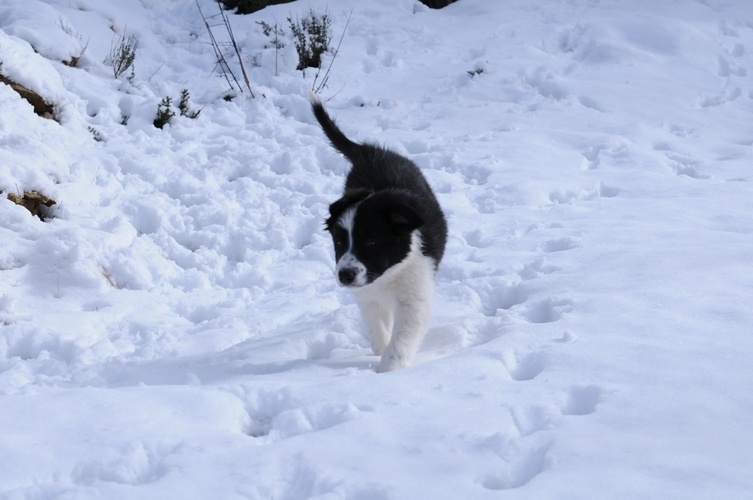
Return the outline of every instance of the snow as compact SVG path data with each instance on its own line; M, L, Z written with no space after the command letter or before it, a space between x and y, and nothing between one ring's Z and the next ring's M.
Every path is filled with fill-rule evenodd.
M236 90L227 102L228 83L217 73L208 35L194 3L179 1L7 0L0 9L0 72L54 102L59 122L40 118L9 86L0 84L0 477L0 498L347 498L351 499L562 498L747 499L753 495L753 186L753 7L744 2L463 0L436 12L412 0L355 3L344 0L302 0L231 19L256 98ZM430 329L412 368L378 375L353 297L335 285L332 245L322 226L329 204L338 197L348 164L328 145L309 110L307 95L316 71L299 72L289 33L277 55L256 21L287 28L287 18L328 10L335 41L351 19L321 98L347 134L359 140L374 140L410 157L423 168L449 218L448 250L439 271ZM116 78L104 61L117 35L138 39L134 78ZM177 99L188 88L198 119L177 116L162 131L151 125L163 97ZM34 189L54 199L53 218L43 222L5 197ZM199 0L204 13L217 13L215 2ZM222 26L213 27L222 44L228 41ZM80 56L76 68L61 63Z

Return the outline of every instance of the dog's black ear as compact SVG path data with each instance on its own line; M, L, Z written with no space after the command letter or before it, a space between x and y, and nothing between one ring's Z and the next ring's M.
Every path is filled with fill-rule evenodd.
M390 226L396 231L409 233L423 226L424 222L423 218L417 213L415 209L408 204L401 204L390 208L388 215Z
M349 208L369 196L372 192L365 189L347 191L341 198L330 205L329 210L331 216L325 220L325 229L332 232L335 224L342 214Z

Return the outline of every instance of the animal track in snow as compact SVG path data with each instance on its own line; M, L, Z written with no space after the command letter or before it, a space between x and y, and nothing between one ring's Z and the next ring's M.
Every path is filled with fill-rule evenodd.
M384 67L400 67L403 65L403 61L399 57L397 54L391 51L388 51L383 54L380 61Z
M717 74L721 77L728 77L732 76L743 77L747 76L747 69L744 67L737 64L735 60L731 60L726 57L718 56L718 67ZM744 46L737 44L727 54L733 57L740 57L734 54L744 54Z
M620 193L620 189L615 187L608 186L602 183L599 184L598 193L599 197L607 198L611 198L616 197Z
M500 207L507 206L511 206L517 203L513 200L507 200L504 195L500 196L499 190L492 189L488 189L478 195L475 195L471 200L478 213L485 214L492 214L497 213L500 209Z
M474 186L482 185L486 184L492 172L489 168L480 166L471 165L464 168L461 172L465 183Z
M587 108L600 112L604 112L605 108L599 102L588 96L578 96L578 100L580 104Z
M523 266L518 273L522 280L531 280L543 274L550 274L558 271L561 269L555 265L545 264L545 259L538 259Z
M533 379L545 370L546 363L546 359L543 353L537 352L522 354L517 354L513 352L507 352L502 355L502 361L513 380L518 381L527 381Z
M544 252L549 253L559 252L573 249L578 247L577 242L573 239L568 237L564 237L564 238L549 240L544 243L543 250Z
M615 139L609 139L585 148L581 152L585 160L584 168L588 170L593 170L602 167L603 163L612 164L616 164L623 163L629 155L627 144Z
M501 458L503 463L497 471L481 477L479 481L484 488L491 490L502 490L518 488L528 483L538 475L546 470L552 463L549 453L552 443L551 437L545 432L557 418L556 409L539 406L524 409L514 408L510 410L510 416L519 435L511 438L500 433L490 436L483 441L484 446ZM594 413L602 398L602 389L596 386L574 386L569 390L567 399L560 413L566 416L582 416ZM534 354L534 359L542 359L539 354Z
M539 67L531 73L522 77L524 84L534 89L542 98L557 100L557 101L565 99L569 93L563 86L558 83L558 77L552 74L542 67Z
M562 409L563 415L588 415L594 413L597 405L601 402L602 396L602 389L594 385L576 386L571 388L568 394L568 398Z
M557 416L552 412L556 411L550 408L542 406L533 406L525 409L515 408L511 408L510 415L517 430L522 437L528 436L540 431L545 430L551 427L552 422Z
M671 124L666 127L669 132L674 136L683 138L690 137L699 137L698 131L693 127L675 124ZM655 150L662 150L666 151L671 149L669 145L665 142L658 142L653 145Z
M581 194L574 191L569 190L564 192L556 191L552 191L549 195L549 199L552 203L561 204L565 204L570 203L575 200L583 199L583 196Z
M299 453L287 455L282 465L279 476L257 478L256 485L264 485L251 493L249 498L259 498L282 500L323 499L342 498L372 500L384 500L391 498L386 487L374 483L366 485L349 484L348 478L342 478L328 470L325 464L313 462L308 453ZM248 494L235 495L248 498Z
M706 179L711 176L700 171L701 162L691 157L677 153L668 153L667 157L673 170L677 175L681 175L697 179Z
M280 441L294 436L327 429L354 419L361 410L351 403L347 402L343 404L325 403L310 405L302 405L294 400L286 389L275 391L260 391L256 393L248 404L249 409L250 423L247 432L250 436L260 439L262 444L267 444Z
M550 462L548 458L548 452L552 445L551 441L538 442L542 440L534 440L534 443L514 443L504 442L500 444L507 448L499 451L500 457L504 459L513 452L516 459L512 461L505 461L499 471L485 476L480 481L484 488L494 491L512 489L522 487L546 469ZM528 448L509 451L510 445L514 448Z
M524 315L526 319L532 323L547 323L554 322L560 319L564 313L570 312L574 307L574 303L568 299L558 299L549 298L529 305Z
M572 190L560 191L552 191L549 195L549 199L552 203L561 204L565 204L583 200L593 200L599 198L609 198L616 197L620 192L619 188L608 186L603 183L600 183L594 190L582 190L578 192Z
M477 229L475 230L464 233L464 238L467 244L472 247L477 248L486 248L491 246L494 244L494 240L484 235L485 234L481 231Z
M521 283L513 284L504 283L499 280L492 280L483 287L477 290L477 292L482 302L482 307L484 315L491 317L496 316L499 310L507 310L517 305L523 304L528 299L528 293L525 287Z
M306 359L311 361L316 360L324 360L331 359L334 353L348 351L352 352L355 349L360 349L361 347L355 344L348 334L339 332L334 332L326 335L324 339L317 338L307 342L308 349Z
M79 484L90 485L98 481L117 483L125 485L140 485L154 482L159 480L167 474L169 470L165 459L178 451L179 446L169 447L154 447L141 442L130 445L121 451L118 456L108 461L101 461L83 464L75 468L72 474L73 480Z
M734 101L742 96L742 89L738 86L731 86L731 87L715 94L703 95L698 98L698 103L700 107L704 108L720 106L728 102Z

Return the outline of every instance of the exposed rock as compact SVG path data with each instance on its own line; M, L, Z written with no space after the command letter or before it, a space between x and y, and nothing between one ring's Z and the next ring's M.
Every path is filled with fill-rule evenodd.
M15 193L10 193L7 195L7 199L27 209L33 215L39 217L42 221L51 216L51 212L47 209L56 204L56 202L43 194L36 191L26 191L20 196Z
M8 85L18 93L23 98L31 104L36 114L44 118L55 120L54 111L54 106L46 101L45 99L35 92L21 85L14 82L2 75L0 75L0 82Z

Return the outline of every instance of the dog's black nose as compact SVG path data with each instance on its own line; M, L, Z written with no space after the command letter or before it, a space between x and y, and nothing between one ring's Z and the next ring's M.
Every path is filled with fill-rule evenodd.
M338 275L339 282L343 285L349 285L353 283L356 277L356 273L353 269L346 268L339 270Z

